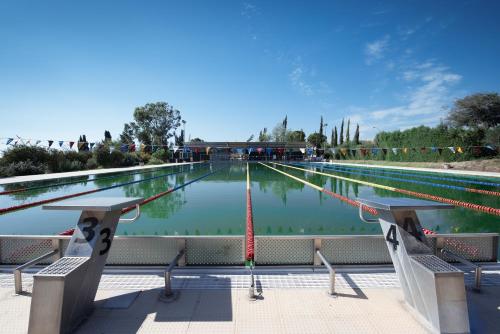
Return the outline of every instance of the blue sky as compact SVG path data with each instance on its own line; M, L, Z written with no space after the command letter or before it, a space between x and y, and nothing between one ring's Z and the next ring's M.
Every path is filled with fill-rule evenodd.
M100 140L106 128L115 137L120 133L125 122L131 121L134 108L149 102L166 101L181 111L186 123L186 135L207 140L244 140L264 127L271 129L288 114L289 128L302 129L308 134L317 130L321 114L326 120L328 132L344 118L360 123L362 140L372 138L377 129L385 130L402 129L420 124L435 125L446 113L445 109L456 98L477 91L500 91L500 22L498 16L500 1L206 1L0 1L0 137L20 137L75 141L81 133L91 140Z

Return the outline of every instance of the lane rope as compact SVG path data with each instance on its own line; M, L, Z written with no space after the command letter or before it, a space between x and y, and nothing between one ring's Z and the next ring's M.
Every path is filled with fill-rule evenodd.
M360 208L360 203L349 198L335 193L316 185L304 180L282 171L265 164L258 162L262 165L291 178L295 180L305 184L315 189L342 201L352 206ZM375 208L364 206L361 209L377 217L378 212ZM423 232L427 235L432 234L437 234L436 232L426 228L422 228Z
M152 168L148 170L130 173L126 173L122 174L99 177L95 177L91 179L85 180L77 180L65 182L46 185L30 187L1 191L0 195L6 195L35 190L61 186L74 184L86 182L91 182L120 177L125 176L144 174L148 173L155 172L162 169L161 167L157 168ZM182 167L187 165L179 165L175 166L162 167L164 168L173 167L178 167L176 166ZM113 174L119 173L121 172L113 172ZM75 176L80 178L84 176L82 176Z
M128 185L149 181L160 178L182 173L185 173L182 171L177 172L164 174L144 179L132 181L127 182L111 186L100 188L90 190L67 195L52 198L29 203L22 204L4 208L0 208L0 215L2 215L10 212L29 208L62 200L81 196L98 192L112 189Z
M148 198L144 200L139 204L141 207L146 204L151 202L159 198L176 191L204 178L209 176L219 171L221 169L217 169L219 170L216 170L196 178L187 182L175 187L159 193ZM122 209L121 214L122 215L135 209L135 205Z
M250 176L249 165L247 162L247 174L246 191L247 199L246 203L247 207L246 218L246 257L247 265L253 266L254 260L255 251L254 232L253 217L252 208L251 189Z
M374 174L381 173L391 174L395 175L412 176L437 180L466 183L491 186L496 187L500 187L500 183L489 182L485 181L470 180L462 179L458 179L446 177L428 175L424 174L410 173L395 171L390 169L378 170L372 170L368 168L363 166L357 167L350 167L337 165L321 164L323 168L333 169L334 168L341 168L347 170L353 170L355 171L364 170Z
M404 194L426 199L430 199L436 201L466 208L495 215L500 216L500 209L495 208L452 199L442 197L408 190L401 189L393 187L387 186L365 181L358 180L340 176L316 171L300 168L294 166L275 163L277 165L284 167L321 175L347 181L361 184L376 188L382 189L390 191Z
M297 165L307 167L319 168L323 168L333 172L344 173L371 177L385 179L393 181L425 185L431 186L468 192L478 193L487 195L496 196L500 196L500 192L485 190L470 188L468 188L461 186L442 184L419 180L413 180L394 177L381 175L372 175L371 173L360 171L347 171L329 168L330 167L321 167L312 165L294 164L289 165Z

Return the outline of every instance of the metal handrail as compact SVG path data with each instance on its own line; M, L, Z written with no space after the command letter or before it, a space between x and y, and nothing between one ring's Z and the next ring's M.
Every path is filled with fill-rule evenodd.
M331 265L321 253L320 250L317 250L316 252L321 261L327 268L329 272L329 293L330 295L334 295L335 293L335 270Z
M363 206L365 206L361 203L359 203L359 216L362 221L369 224L379 223L379 220L377 219L373 219L364 217L363 210Z
M141 215L140 208L140 204L136 204L135 206L136 210L136 214L133 218L127 219L129 218L125 218L119 219L119 223L125 224L129 224L134 222L139 219L140 215Z
M180 250L178 254L176 256L170 263L166 269L164 273L165 285L164 296L169 297L173 295L171 284L171 282L172 272L179 260L184 254L184 250Z
M443 248L439 251L444 255L450 257L463 264L474 268L475 272L475 289L480 290L481 286L482 267L481 269L481 267L473 263L461 256L451 251L450 251Z
M15 268L13 272L14 275L15 291L16 294L20 294L23 292L22 285L22 270L29 268L46 259L55 255L59 253L59 249L55 249L38 257L26 263Z

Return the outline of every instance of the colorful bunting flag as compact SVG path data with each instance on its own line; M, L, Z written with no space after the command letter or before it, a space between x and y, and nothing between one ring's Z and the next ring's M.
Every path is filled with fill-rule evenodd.
M408 153L408 148L404 147L406 148L403 148L403 153L406 154Z
M387 153L387 149L385 148L383 148L382 151L385 156Z
M343 156L346 156L347 152L347 149L345 148L341 148L340 151Z
M136 148L136 145L135 144L131 144L129 147L129 151L131 152L135 152Z
M437 147L431 147L431 152L433 152L434 153L438 151Z
M8 138L6 142L6 145L8 145L15 139L12 138Z
M423 152L423 154L427 152L427 148L425 147L421 147L420 150L422 154Z
M61 148L64 142L63 141L59 141L59 145Z
M40 142L41 144L41 140L36 140L35 146L37 146Z
M457 152L459 153L463 153L463 151L461 147L459 145L456 149Z
M123 154L124 153L128 152L128 146L127 144L123 144L120 146L120 150Z
M378 154L378 150L380 149L376 148L372 148L371 152L373 155L377 155Z
M397 155L398 153L398 148L392 148L392 151L394 155Z
M72 142L71 140L69 143L70 150L74 144L73 140Z
M441 155L443 150L442 148L437 148L438 154Z
M48 140L48 147L49 149L52 145L54 141L52 140Z
M451 152L455 154L456 152L454 147L448 147L448 148Z

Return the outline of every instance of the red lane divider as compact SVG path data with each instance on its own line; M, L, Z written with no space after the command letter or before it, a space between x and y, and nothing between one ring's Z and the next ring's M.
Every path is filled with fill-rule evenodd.
M468 192L483 194L495 196L500 196L500 192L493 191L487 190L478 189L470 188L466 188Z
M495 215L500 216L500 209L495 208L466 202L455 200L429 194L416 192L408 190L402 189L397 189L397 187L394 191L404 194L413 196L432 200L463 207Z
M347 197L338 194L330 191L324 188L321 191L331 196L347 203L353 206L358 207L360 206L360 203ZM371 207L363 206L363 210L373 215L378 215L378 213L376 209Z
M3 214L14 211L24 209L41 205L58 201L71 198L103 191L112 189L128 185L149 181L160 178L166 177L172 175L183 173L182 171L179 172L169 173L143 179L123 183L101 188L85 191L63 196L48 199L9 207L0 209L0 215Z
M246 255L246 261L254 261L255 250L254 237L253 217L252 210L252 206L251 193L250 189L247 189L247 204L246 227L246 236L247 240Z
M153 201L161 197L173 192L186 186L197 181L213 174L220 170L218 169L206 174L187 182L175 187L159 193L150 197L146 199L140 203L138 204L141 206ZM133 205L126 208L122 209L121 213L122 215L133 210L137 206Z
M106 189L95 189L91 190L68 195L53 198L34 202L30 203L22 204L0 209L0 215L3 214L13 211L24 209L41 205L58 201L71 198L80 196L97 192Z

